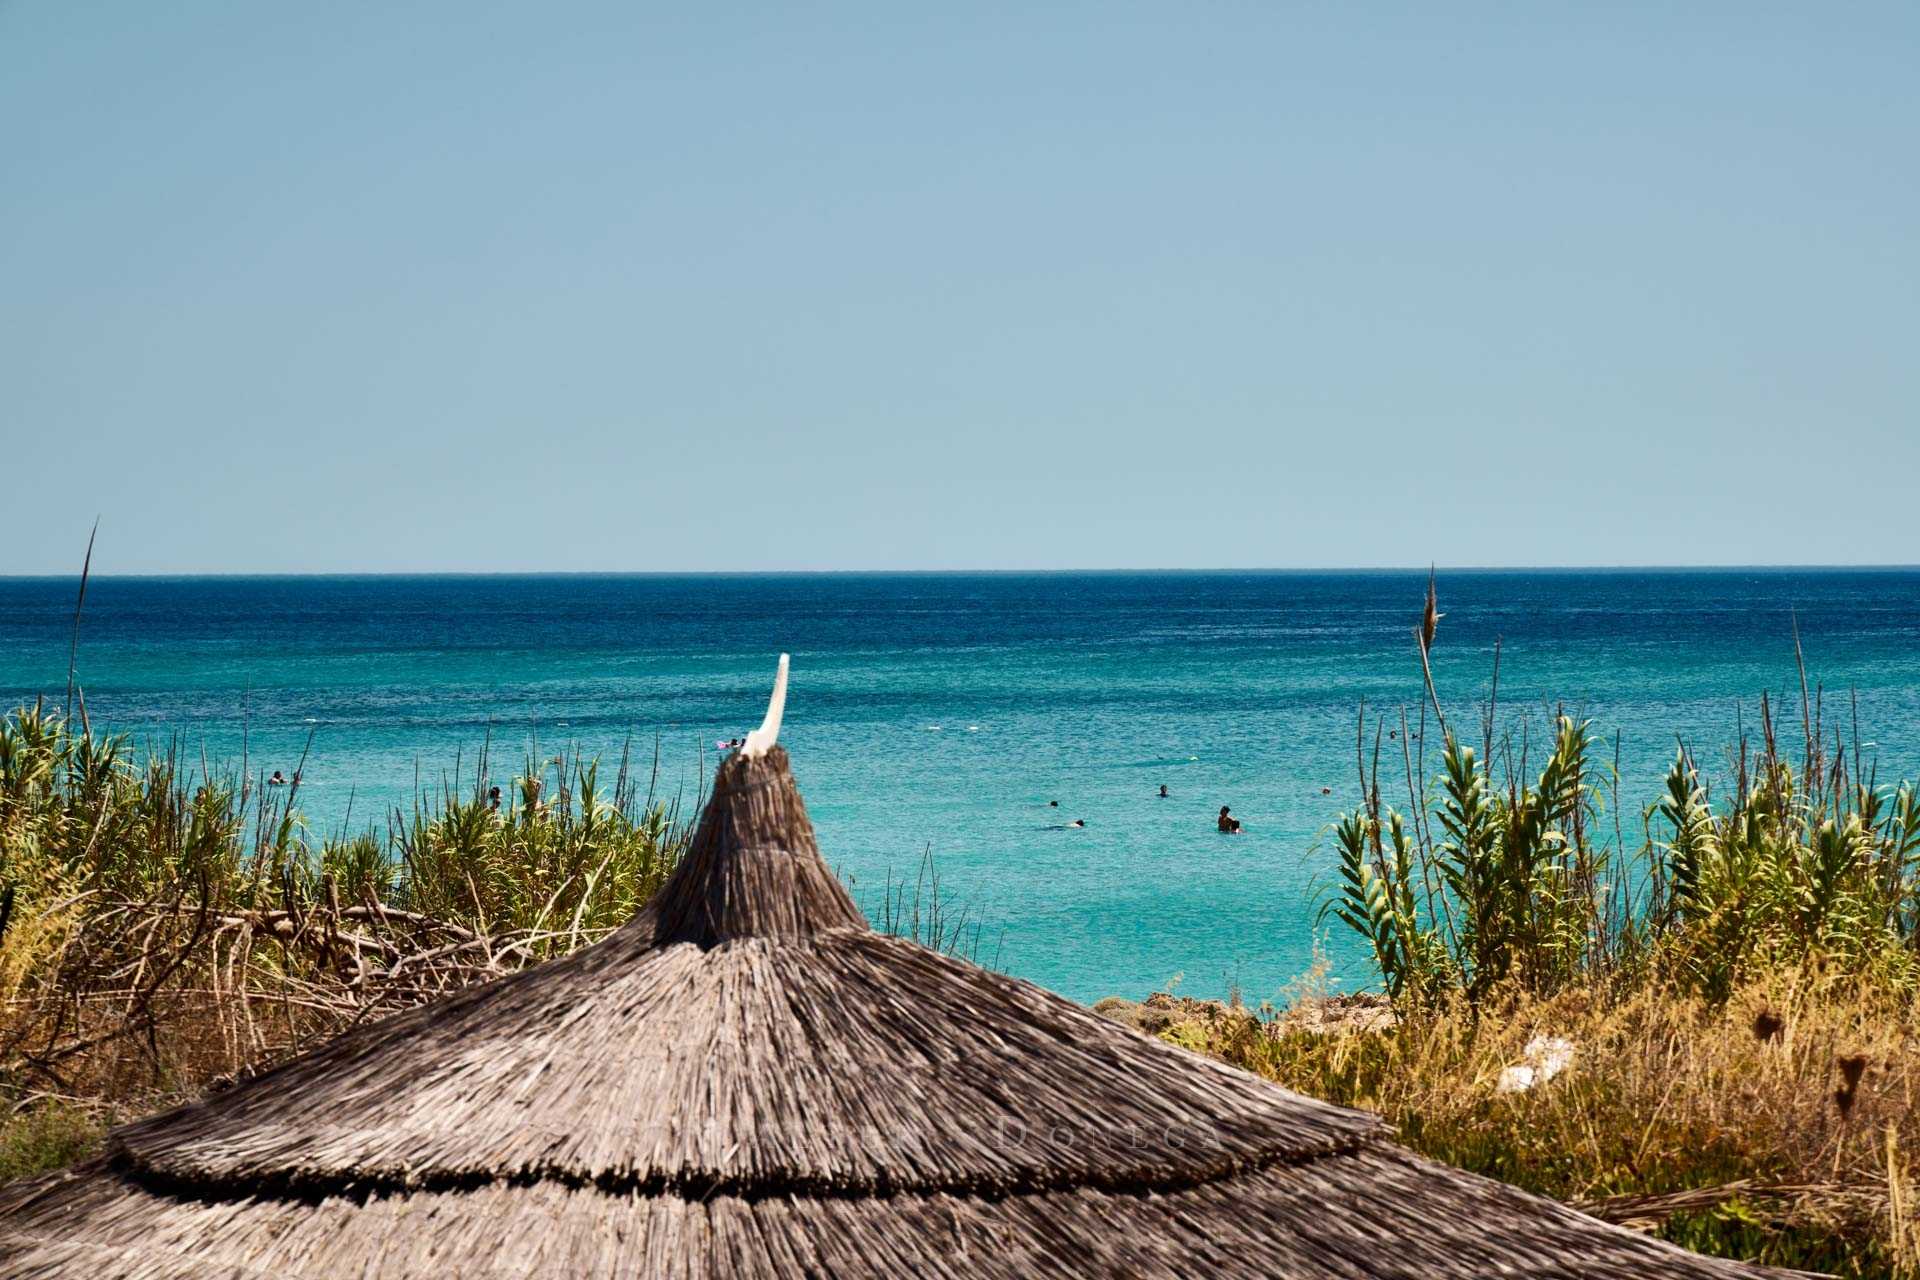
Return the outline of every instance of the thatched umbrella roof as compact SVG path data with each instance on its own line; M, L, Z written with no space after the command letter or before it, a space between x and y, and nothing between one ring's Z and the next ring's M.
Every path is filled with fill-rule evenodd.
M1188 1277L1760 1277L1777 1272L1699 1257L1400 1149L1377 1118L1315 1101L1127 1030L1037 987L872 931L820 855L785 755L765 733L722 764L690 853L655 903L598 946L353 1032L221 1095L114 1131L101 1159L0 1193L0 1273L12 1277L743 1277L1071 1276Z

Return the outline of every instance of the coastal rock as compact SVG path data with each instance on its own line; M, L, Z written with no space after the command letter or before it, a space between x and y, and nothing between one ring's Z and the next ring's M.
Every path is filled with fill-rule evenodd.
M1379 993L1362 992L1330 996L1311 997L1294 1003L1281 1014L1279 1025L1281 1031L1301 1031L1313 1034L1371 1033L1391 1030L1397 1023L1397 1015L1389 999Z
M1387 997L1374 993L1354 993L1341 995L1309 997L1296 1002L1265 1021L1268 1034L1277 1035L1289 1033L1328 1034L1386 1031L1395 1025L1398 1019ZM1176 1026L1197 1023L1214 1027L1230 1018L1250 1018L1256 1015L1242 1006L1214 1000L1199 1000L1157 991L1141 1002L1115 996L1102 999L1093 1006L1093 1012L1155 1037Z
M1092 1005L1093 1012L1152 1036L1157 1036L1180 1023L1195 1021L1214 1022L1226 1016L1228 1007L1220 1001L1203 1001L1174 996L1165 992L1155 992L1141 1002L1115 996L1107 997Z

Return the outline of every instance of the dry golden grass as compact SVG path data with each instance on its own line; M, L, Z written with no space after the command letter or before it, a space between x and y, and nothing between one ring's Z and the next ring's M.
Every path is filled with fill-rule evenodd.
M1162 1037L1223 1058L1304 1093L1379 1112L1426 1155L1574 1203L1616 1221L1650 1229L1705 1252L1859 1276L1920 1276L1911 1179L1920 1130L1913 1106L1920 1081L1919 1019L1904 995L1812 970L1788 970L1746 984L1721 1004L1651 986L1613 999L1575 990L1551 999L1516 997L1484 1003L1478 1013L1461 1001L1410 1014L1391 1032L1322 1034L1293 1030L1281 1015L1217 1009L1169 1027ZM1528 1041L1541 1035L1565 1037L1576 1045L1572 1065L1557 1078L1523 1092L1499 1092L1502 1069L1524 1060Z

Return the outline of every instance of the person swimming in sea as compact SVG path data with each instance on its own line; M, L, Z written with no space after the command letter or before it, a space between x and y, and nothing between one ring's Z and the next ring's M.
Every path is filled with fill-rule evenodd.
M283 776L281 770L275 770L271 776L267 781L267 785L272 786L279 786L286 785L286 780Z
M1158 798L1170 798L1169 790L1166 784L1159 785Z
M1230 807L1223 805L1220 809L1216 828L1222 833L1231 834L1237 834L1241 832L1241 822L1230 815Z
M1069 830L1084 829L1087 825L1084 819L1077 819L1071 822L1062 824L1057 824L1050 826L1044 829L1051 830Z
M490 788L489 795L489 805L491 811L498 812L502 804L502 792L500 787L496 785Z

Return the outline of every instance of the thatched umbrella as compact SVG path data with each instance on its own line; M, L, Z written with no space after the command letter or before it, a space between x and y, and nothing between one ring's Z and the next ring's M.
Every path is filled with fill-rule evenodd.
M1702 1258L1400 1149L1377 1118L1312 1100L1122 1028L1037 987L872 931L821 857L776 732L779 696L767 726L721 766L691 851L655 903L600 945L351 1033L223 1094L113 1132L103 1158L0 1194L0 1273L10 1277L791 1276L1467 1277L1764 1277L1764 1269Z

